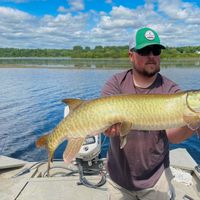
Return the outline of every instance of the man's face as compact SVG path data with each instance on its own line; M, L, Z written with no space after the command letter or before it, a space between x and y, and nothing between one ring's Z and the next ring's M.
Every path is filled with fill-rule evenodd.
M135 51L130 51L129 53L129 57L131 61L133 64L135 70L140 74L144 76L151 77L153 76L160 71L160 56L161 50L159 46L153 45L152 46L148 46L142 49Z

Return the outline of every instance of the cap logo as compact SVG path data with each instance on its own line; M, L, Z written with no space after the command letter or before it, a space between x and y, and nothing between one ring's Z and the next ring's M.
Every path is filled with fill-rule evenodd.
M149 31L146 31L145 35L146 39L150 40L154 40L155 36L155 35L151 30L147 30Z

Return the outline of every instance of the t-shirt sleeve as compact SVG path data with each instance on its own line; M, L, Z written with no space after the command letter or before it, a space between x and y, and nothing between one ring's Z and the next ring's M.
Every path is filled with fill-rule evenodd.
M108 96L113 95L120 94L120 89L118 80L116 76L115 75L113 76L106 82L101 91L101 96Z
M179 85L173 81L169 79L164 76L163 77L163 83L164 93L172 94L176 93L181 92L181 89Z
M181 88L176 84L174 82L174 85L173 83L169 89L169 93L172 94L176 93L181 92Z

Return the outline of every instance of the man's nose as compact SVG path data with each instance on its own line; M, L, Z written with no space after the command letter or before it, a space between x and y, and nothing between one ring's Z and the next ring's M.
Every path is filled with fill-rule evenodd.
M151 50L148 55L150 57L154 57L155 56Z

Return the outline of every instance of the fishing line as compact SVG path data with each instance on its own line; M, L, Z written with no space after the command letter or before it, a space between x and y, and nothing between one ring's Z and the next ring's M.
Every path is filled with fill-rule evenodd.
M195 128L195 129L188 125L187 124L188 128L189 128L196 133L198 139L200 139L200 124L199 127ZM187 93L186 100L186 104L190 111L194 112L195 113L200 113L196 111L192 108L191 107L189 104L188 100L189 94L190 93ZM195 91L196 90L192 91L195 92Z
M187 93L186 100L186 104L190 111L194 112L195 113L200 113L196 111L189 105L188 101L189 93Z

